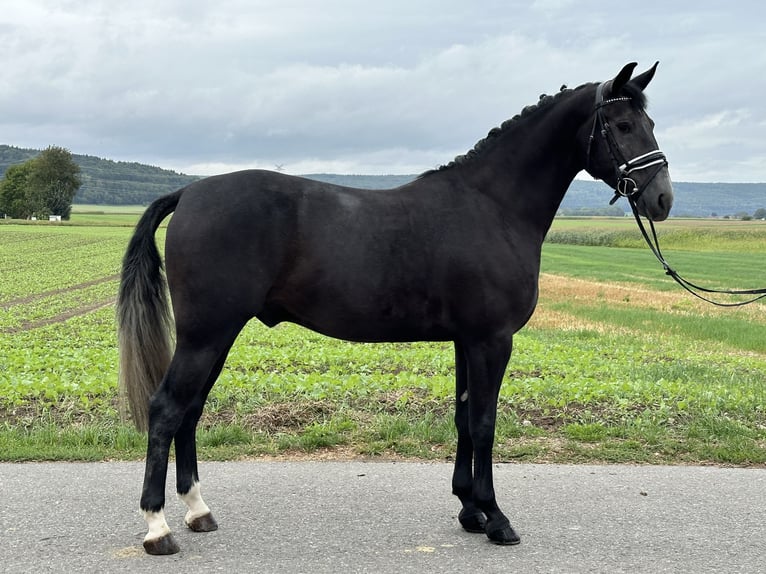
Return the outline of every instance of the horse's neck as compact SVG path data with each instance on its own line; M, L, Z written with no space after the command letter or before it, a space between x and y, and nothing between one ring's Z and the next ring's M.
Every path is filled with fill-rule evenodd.
M496 198L514 221L521 221L537 226L544 236L550 226L567 189L578 172L584 168L582 156L577 144L577 132L588 119L592 110L593 90L584 89L565 94L559 99L519 119L518 123L499 136L495 144L486 157L487 166L477 171L476 176L481 182L476 186Z

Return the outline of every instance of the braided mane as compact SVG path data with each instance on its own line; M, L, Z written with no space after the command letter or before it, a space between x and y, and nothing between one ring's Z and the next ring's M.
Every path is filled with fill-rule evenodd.
M541 94L537 103L524 107L520 113L505 121L499 127L491 128L486 137L478 141L471 150L464 154L456 157L450 162L435 169L429 170L418 176L421 178L436 172L440 172L458 165L467 163L478 157L501 135L513 129L533 114L538 111L549 107L569 94L594 85L592 82L584 84L573 89L569 89L564 84L556 95ZM630 98L632 105L640 109L646 108L647 99L643 91L629 83L622 89L621 93Z

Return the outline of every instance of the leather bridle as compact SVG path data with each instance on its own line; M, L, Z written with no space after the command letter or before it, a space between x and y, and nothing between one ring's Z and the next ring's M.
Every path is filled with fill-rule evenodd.
M749 304L766 297L766 289L734 290L722 290L706 288L695 284L685 279L669 265L662 254L653 221L649 219L651 235L647 232L639 213L636 201L661 170L668 165L666 157L659 149L648 152L627 160L619 144L603 111L605 107L613 103L630 101L629 97L621 96L604 99L604 91L609 82L599 84L596 92L594 122L588 142L586 157L586 168L590 166L591 147L598 131L603 139L616 173L615 195L610 202L611 206L621 197L626 197L638 226L647 244L664 269L666 274L673 278L679 285L696 297L714 305L725 307L735 307ZM711 299L707 294L718 294L754 296L747 300L734 302L722 302ZM652 169L640 187L631 176L634 172Z
M622 96L604 99L604 89L612 82L606 82L598 85L596 93L594 121L588 143L586 159L586 167L590 166L590 154L592 145L598 130L605 143L616 174L615 195L610 202L610 206L621 197L637 199L663 168L668 165L665 154L658 149L642 154L631 159L626 159L605 115L604 108L613 103L630 101L629 97ZM649 175L640 187L631 176L635 172L645 170L653 168Z

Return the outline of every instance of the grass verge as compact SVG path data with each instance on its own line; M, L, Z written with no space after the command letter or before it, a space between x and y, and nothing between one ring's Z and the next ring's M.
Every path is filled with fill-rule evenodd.
M766 464L766 430L737 420L693 413L661 420L649 410L611 422L593 408L555 414L538 410L513 409L509 404L502 404L496 434L495 460L499 462L706 464L761 466ZM342 408L337 414L296 427L255 427L242 420L232 420L220 414L208 415L198 433L199 456L204 460L232 460L257 457L304 458L377 458L390 459L453 460L456 437L448 405L444 403L442 412L420 416L403 412L371 414L365 410ZM26 428L6 423L0 430L0 461L76 461L135 460L144 457L146 436L119 422L102 421L71 425L52 419ZM307 408L311 406L291 403L290 408Z

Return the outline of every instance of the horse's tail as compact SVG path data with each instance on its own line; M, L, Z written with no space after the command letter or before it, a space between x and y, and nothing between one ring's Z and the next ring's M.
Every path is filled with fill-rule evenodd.
M175 210L183 190L179 190L154 201L140 218L123 259L117 306L119 361L119 383L122 411L126 416L128 407L136 427L142 431L148 430L149 406L150 399L157 389L170 363L172 353L171 326L172 322L162 261L156 243L154 235L162 220Z

